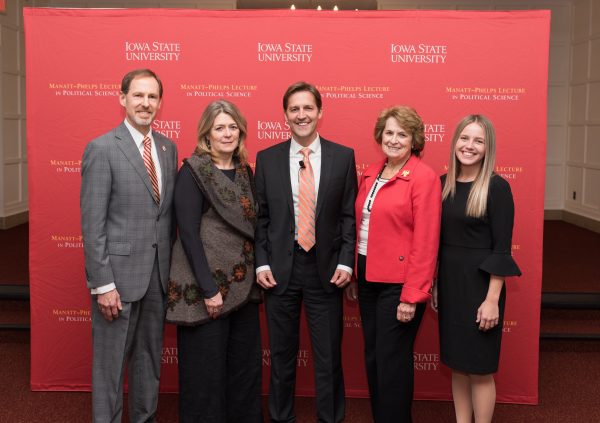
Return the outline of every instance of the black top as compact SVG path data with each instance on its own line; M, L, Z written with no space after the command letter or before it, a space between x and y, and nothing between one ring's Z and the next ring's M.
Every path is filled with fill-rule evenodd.
M183 248L195 278L204 298L213 298L219 291L213 280L208 264L200 236L200 227L203 213L210 207L194 178L188 166L182 166L178 174L174 191L174 211ZM221 170L230 180L235 181L236 169Z
M511 244L513 228L514 206L511 190L509 183L495 174L490 181L486 216L482 218L477 218L466 216L465 208L472 182L462 182L456 181L456 190L454 199L447 199L442 209L442 222L440 238L441 245L480 249L491 249L492 253L488 257L478 268L490 274L500 276L509 276L522 275L511 255ZM445 176L441 178L443 186Z

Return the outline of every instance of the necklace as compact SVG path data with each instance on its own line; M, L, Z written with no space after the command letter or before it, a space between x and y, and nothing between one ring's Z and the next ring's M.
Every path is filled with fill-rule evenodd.
M380 173L380 176L386 170L384 169L389 169L390 173L391 173L390 178L401 170L410 158L410 154L409 156L395 171L391 166L387 160L384 166L384 167Z
M370 213L371 212L372 206L374 199L375 195L377 192L379 183L384 184L390 180L388 179L382 178L382 174L385 168L385 166L381 170L377 176L373 186L370 192L367 202L367 209Z

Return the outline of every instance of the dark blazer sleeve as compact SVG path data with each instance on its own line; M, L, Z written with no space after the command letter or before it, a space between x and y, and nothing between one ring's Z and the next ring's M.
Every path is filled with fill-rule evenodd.
M342 243L338 259L338 263L352 268L354 267L356 238L356 228L355 205L355 201L357 193L357 181L355 157L352 149L347 163L346 178L341 208L340 225L341 229Z
M268 202L267 202L265 178L264 167L264 155L259 152L256 159L256 166L255 181L257 202L258 206L257 223L255 231L255 264L256 268L270 264L268 259L267 242L267 232L270 219Z
M176 181L174 195L174 204L175 214L183 249L185 253L199 288L205 298L211 298L216 295L219 291L213 280L206 257L200 235L200 228L202 220L203 209L205 205L205 200L202 192L195 181L188 166L184 165L180 170Z

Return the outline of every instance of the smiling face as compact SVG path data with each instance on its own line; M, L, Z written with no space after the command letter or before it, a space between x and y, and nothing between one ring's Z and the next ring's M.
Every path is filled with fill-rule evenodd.
M234 119L229 115L225 113L219 113L215 119L208 135L207 135L210 142L210 148L213 155L220 158L228 158L232 156L239 144L240 130Z
M485 131L480 124L473 122L465 127L457 139L454 150L457 159L460 164L461 172L468 171L475 174L478 172L481 167L486 151Z
M129 123L137 130L144 135L148 133L151 125L161 105L160 91L158 82L155 78L148 76L143 76L132 80L127 93L120 93L120 104L125 108L126 118Z
M285 118L290 127L294 140L304 147L309 146L316 136L318 122L322 116L322 110L319 110L314 95L308 91L299 91L289 96L287 107L285 111Z
M412 134L403 128L394 117L389 117L387 120L381 136L381 149L388 159L388 163L393 165L402 163L410 158L412 142Z

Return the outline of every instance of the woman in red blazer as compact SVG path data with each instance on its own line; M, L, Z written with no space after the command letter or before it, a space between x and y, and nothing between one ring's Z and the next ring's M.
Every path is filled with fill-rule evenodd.
M396 106L382 111L375 125L374 134L376 142L380 145L385 158L369 167L361 177L355 206L357 221L357 264L358 296L365 342L365 358L373 417L376 423L393 422L410 422L413 391L413 346L430 292L436 264L440 225L441 191L438 175L419 158L425 146L423 121L413 108L405 106Z

